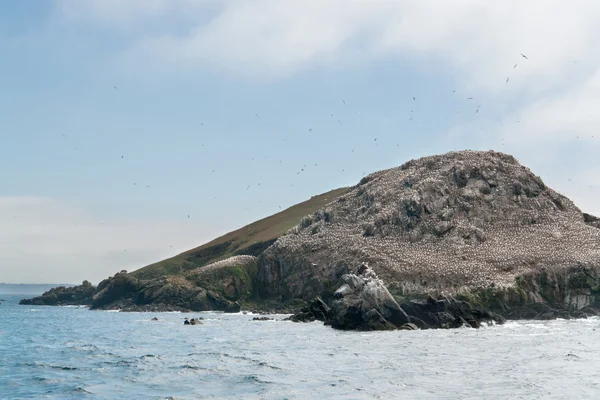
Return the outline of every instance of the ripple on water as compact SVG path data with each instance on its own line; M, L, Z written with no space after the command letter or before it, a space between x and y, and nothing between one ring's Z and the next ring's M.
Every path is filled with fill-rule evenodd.
M42 312L29 313L30 308L17 305L4 304L0 318L3 335L0 341L0 399L23 398L76 399L166 399L229 398L252 399L357 398L466 399L542 398L547 399L578 398L600 399L600 383L596 377L600 365L600 344L597 334L600 318L577 321L511 322L478 330L365 333L339 332L319 324L295 324L279 322L258 325L246 316L199 313L206 321L199 329L185 329L178 314L135 314L112 312L95 312L74 308L44 308ZM138 322L157 315L161 323L147 324Z

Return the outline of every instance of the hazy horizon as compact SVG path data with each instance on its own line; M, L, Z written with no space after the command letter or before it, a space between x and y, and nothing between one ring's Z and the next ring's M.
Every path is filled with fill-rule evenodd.
M600 5L581 0L541 3L537 1L505 2L466 0L460 2L329 0L278 1L200 0L169 1L53 0L31 6L24 2L0 2L0 49L4 55L0 68L0 117L4 124L0 138L0 280L11 283L99 281L123 269L131 271L175 255L318 194L357 183L364 174L399 165L411 159L461 149L494 150L512 154L550 186L573 200L585 213L600 214L600 128L600 54L593 51L600 36Z

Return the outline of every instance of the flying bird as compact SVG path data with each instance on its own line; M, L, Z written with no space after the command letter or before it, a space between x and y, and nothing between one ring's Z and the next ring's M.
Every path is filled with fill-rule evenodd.
M342 100L343 104L346 104L345 100Z
M112 87L117 90L119 89L115 86Z
M313 131L312 130L312 128L309 128L309 132Z
M258 114L256 113L253 114L258 118L260 118Z
M472 97L468 97L467 100L471 100L474 98Z
M505 83L508 83L510 78L508 76Z
M343 125L343 124L338 118L337 122L341 125Z
M516 68L517 64L514 64L513 69Z
M521 56L526 59L528 59L528 57L522 53L521 52Z
M417 100L416 99L413 95L413 100Z

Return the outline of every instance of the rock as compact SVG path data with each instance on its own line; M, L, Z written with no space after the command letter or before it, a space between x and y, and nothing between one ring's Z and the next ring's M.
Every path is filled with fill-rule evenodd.
M317 212L307 216L298 225L282 236L259 256L258 287L262 297L283 302L295 299L309 300L330 292L358 261L365 262L385 282L393 286L392 294L407 298L419 298L430 293L456 296L463 291L473 293L483 289L489 296L476 303L484 308L508 287L517 295L505 300L505 310L537 302L548 302L555 310L600 306L600 296L593 294L600 289L598 245L600 241L600 220L588 214L584 215L570 200L545 185L541 179L510 155L491 151L459 151L412 160L399 167L370 174ZM436 315L435 326L455 324L452 313ZM353 281L340 288L337 295L344 299L359 282ZM575 277L574 270L586 269L587 277Z
M239 302L235 301L235 302L229 305L224 311L226 313L239 313L241 310L241 306Z
M189 320L186 318L185 317L184 324L185 325L190 325L191 324Z
M331 320L331 309L318 295L308 306L301 309L298 313L291 316L285 319L295 322L312 322L316 320L327 322Z
M334 292L331 323L333 328L345 330L382 330L395 329L409 322L409 317L393 298L383 283L372 270L365 264L361 264L355 274L347 274L342 277L342 286Z
M274 320L274 319L267 317L255 317L251 320L256 321L270 321Z
M46 292L41 296L29 299L24 299L20 300L19 304L24 305L50 305L54 306L75 305L91 305L93 300L94 293L96 292L96 287L86 280L81 285L67 288L68 287L60 286L52 289Z
M482 322L500 324L504 322L504 318L502 316L474 306L466 301L459 301L450 296L437 299L431 296L425 301L412 301L407 303L403 303L402 307L409 316L411 323L422 329L437 328L449 329L450 328L459 328L465 326L475 328L479 328Z
M407 323L398 328L401 330L419 330L420 328L416 324L412 323Z

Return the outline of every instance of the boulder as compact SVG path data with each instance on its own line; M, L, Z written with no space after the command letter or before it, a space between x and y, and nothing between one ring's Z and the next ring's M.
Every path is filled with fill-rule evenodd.
M334 292L334 299L331 315L331 326L337 329L348 330L384 330L395 329L410 322L409 317L398 304L383 283L366 263L361 265L355 274L347 274L342 276L342 286Z
M301 309L298 313L291 316L285 319L295 322L312 322L316 320L322 321L326 323L326 324L330 321L332 316L331 309L318 295L310 304L309 306Z

